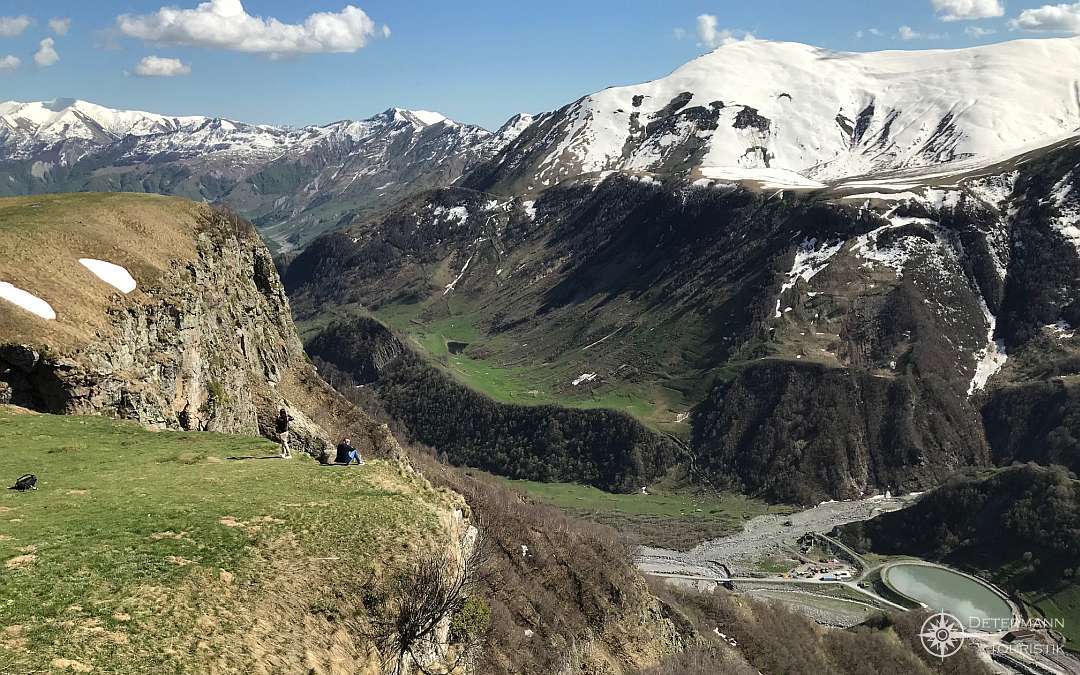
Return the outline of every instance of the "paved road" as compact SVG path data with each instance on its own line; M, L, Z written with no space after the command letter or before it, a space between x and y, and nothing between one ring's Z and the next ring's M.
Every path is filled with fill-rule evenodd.
M721 584L729 582L739 585L772 585L789 587L796 590L802 586L845 587L867 598L867 600L900 611L907 611L907 608L881 597L851 581L825 581L817 579L801 579L800 580L777 578L740 577L702 576L671 573L653 573L649 576L688 581ZM848 601L855 602L860 602L838 597L833 599L842 602Z

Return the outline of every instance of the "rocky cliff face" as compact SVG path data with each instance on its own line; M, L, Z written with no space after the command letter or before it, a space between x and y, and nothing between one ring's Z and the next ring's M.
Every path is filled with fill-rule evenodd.
M336 432L361 425L353 435L369 441L366 449L393 445L387 433L343 401L319 379L308 362L292 322L288 301L269 253L250 224L228 213L196 206L181 227L184 245L157 258L160 273L138 275L139 289L125 296L115 292L101 302L78 302L79 310L95 316L92 335L76 311L62 312L66 298L51 293L47 299L61 310L53 322L27 316L23 310L6 302L0 311L15 317L0 341L0 400L48 412L71 414L99 414L134 420L152 428L214 431L275 436L274 417L283 405L294 416L293 441L299 448L320 455L330 447L330 439L323 427ZM118 211L133 203L152 211L180 203L136 196L115 196ZM70 283L72 298L77 297L79 278L61 268L59 294ZM140 241L125 240L130 251L112 251L114 259L137 259ZM47 206L57 209L80 198L51 198ZM50 236L48 223L41 222L43 236ZM33 280L24 278L23 285L37 286ZM12 275L19 262L11 261Z
M144 289L141 303L122 303L107 310L112 330L101 341L66 354L40 353L28 345L8 345L0 354L15 403L59 413L85 414L101 412L138 421L151 427L247 433L258 432L258 403L272 404L273 392L284 372L302 362L303 352L288 318L288 307L268 254L251 231L232 226L223 214L208 214L195 236L196 259L174 265L153 287Z

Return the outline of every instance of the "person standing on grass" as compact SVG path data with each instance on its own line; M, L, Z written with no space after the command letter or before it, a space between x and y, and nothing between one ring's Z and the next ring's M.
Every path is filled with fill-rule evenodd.
M335 459L335 463L350 466L353 461L362 466L366 463L361 458L357 449L351 445L351 440L345 437L337 447L337 454Z
M289 443L290 439L290 426L294 418L289 415L286 408L282 407L276 420L276 430L279 436L281 447L281 458L286 459L291 457L291 452Z

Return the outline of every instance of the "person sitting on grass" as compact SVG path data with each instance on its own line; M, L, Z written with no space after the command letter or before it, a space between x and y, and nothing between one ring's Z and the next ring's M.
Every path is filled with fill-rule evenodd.
M365 464L358 451L355 447L351 445L351 440L345 437L337 446L337 453L335 463L350 466L354 460L359 465Z

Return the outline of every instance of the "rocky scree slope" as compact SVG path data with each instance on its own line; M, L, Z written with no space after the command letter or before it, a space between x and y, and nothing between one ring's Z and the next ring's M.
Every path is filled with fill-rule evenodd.
M367 449L393 453L396 446L386 431L336 395L310 367L291 320L289 305L270 256L250 224L236 216L179 199L137 195L87 194L0 199L0 283L42 302L51 310L40 315L26 309L39 306L7 293L0 302L0 401L52 413L95 414L134 420L152 428L218 431L275 437L273 420L283 401L297 419L295 439L300 448L318 456L329 449L329 435L350 431ZM83 261L114 264L121 274L98 276ZM128 286L116 280L128 274Z
M528 115L517 115L494 133L472 125L457 123L433 112L392 109L363 121L345 120L326 125L290 128L195 116L171 117L145 112L113 110L84 101L61 99L47 102L0 102L0 196L73 191L122 191L159 193L227 204L256 223L268 238L285 250L302 245L325 230L335 228L342 217L376 211L417 190L451 184L473 166L491 157L532 120Z

